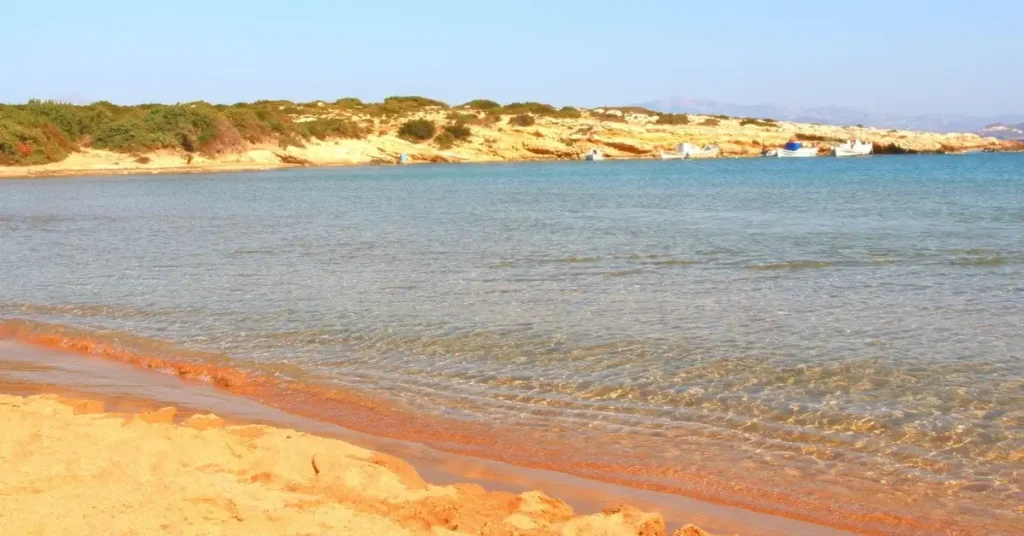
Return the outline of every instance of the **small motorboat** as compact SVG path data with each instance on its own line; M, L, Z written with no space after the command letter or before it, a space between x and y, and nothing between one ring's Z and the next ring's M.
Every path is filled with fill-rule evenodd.
M775 156L781 158L806 157L813 157L817 156L818 150L816 147L803 147L801 142L797 141L795 138L787 142L784 147L775 150Z
M604 155L600 150L596 149L590 149L585 155L585 160L590 161L599 161L604 159Z
M682 153L678 152L672 152L660 151L660 158L663 160L678 160L685 159L686 155Z
M702 149L690 143L681 143L677 148L677 152L667 152L663 151L660 153L663 160L690 159L717 158L720 154L720 147L716 144L711 144L705 145Z
M866 143L859 140L851 140L843 144L837 146L833 148L833 153L835 157L843 157L864 156L871 155L873 151L873 143Z
M397 160L396 164L400 165L408 163L409 159L406 153L402 152L404 153L401 153Z

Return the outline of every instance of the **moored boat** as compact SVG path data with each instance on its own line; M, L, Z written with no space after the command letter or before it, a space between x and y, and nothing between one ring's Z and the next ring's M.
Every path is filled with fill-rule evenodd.
M686 155L682 153L676 152L672 152L660 151L660 158L663 160L678 160L685 159Z
M596 149L590 149L585 155L585 159L589 161L599 161L604 159L604 155L600 150Z
M813 157L817 156L818 150L816 147L803 147L801 143L795 139L793 139L786 143L784 147L775 150L775 156L781 158L808 157Z
M839 157L867 156L873 153L873 143L866 143L859 140L851 140L843 144L837 146L833 148L833 152L834 156Z
M665 160L686 159L692 159L715 158L720 155L720 146L711 144L705 145L702 149L691 143L682 143L677 146L677 152L661 152L661 158Z

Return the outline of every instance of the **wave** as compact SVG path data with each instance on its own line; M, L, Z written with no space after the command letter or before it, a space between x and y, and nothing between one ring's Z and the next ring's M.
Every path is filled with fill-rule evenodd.
M952 260L950 264L957 266L975 266L979 267L1000 266L1010 264L1011 260L1006 257L1000 256L990 256L992 257L968 258L964 258Z
M840 266L841 262L830 261L796 260L782 262L751 265L747 267L752 270L763 271L775 271L798 270L834 268Z
M700 264L698 261L694 261L678 259L671 259L667 260L654 261L646 264L657 266L686 266Z
M582 263L594 263L599 262L603 259L600 257L586 257L568 256L566 257L552 258L546 259L546 262L555 263L567 263L571 264Z

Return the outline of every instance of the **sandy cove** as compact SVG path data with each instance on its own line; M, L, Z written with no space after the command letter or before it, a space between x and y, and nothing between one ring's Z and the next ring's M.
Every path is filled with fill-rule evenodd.
M536 124L525 128L508 124L506 116L496 123L484 122L485 115L479 112L480 124L471 123L471 138L445 151L432 142L414 143L398 137L399 126L408 119L429 119L442 126L473 111L465 110L429 109L401 117L379 118L333 112L325 116L352 120L366 126L373 133L364 139L312 139L303 147L282 148L275 144L248 144L236 150L213 156L165 150L135 156L83 147L62 161L44 165L0 167L0 177L68 176L96 174L189 173L265 170L294 167L393 164L403 152L414 163L496 162L580 159L591 148L601 149L608 158L657 158L662 150L672 150L680 143L719 144L725 157L756 157L764 147L779 147L794 135L805 138L805 144L825 150L843 140L856 138L876 144L876 151L903 151L927 153L959 153L978 150L1011 151L1024 150L1024 144L965 134L945 134L860 127L844 127L786 122L741 125L741 119L691 115L689 125L657 124L657 116L601 109L585 111L582 118L574 119L535 116ZM295 117L300 122L313 117Z
M105 413L104 402L45 395L27 397L0 395L0 425L5 433L0 452L0 534L43 535L59 534L298 535L326 534L383 535L560 535L655 536L667 534L662 516L622 505L592 515L575 516L570 506L537 491L523 493L489 492L474 484L429 485L404 461L336 440L264 425L229 425L213 414L196 414L183 418L173 407L133 414ZM698 536L708 534L690 525L676 530L675 536Z

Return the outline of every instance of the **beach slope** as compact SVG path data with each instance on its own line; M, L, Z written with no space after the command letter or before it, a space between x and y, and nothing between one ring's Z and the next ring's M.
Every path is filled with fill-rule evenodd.
M266 534L289 535L334 534L636 535L653 536L665 534L663 517L626 506L614 507L594 515L576 516L569 506L538 491L519 494L489 492L474 484L428 485L405 461L335 440L263 425L228 426L215 415L180 416L173 407L137 414L106 413L102 402L45 395L26 397L0 395L0 426L6 432L0 448L0 534ZM702 534L689 525L678 534Z

